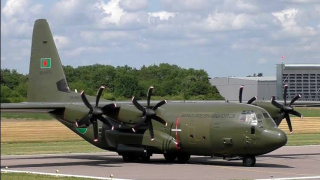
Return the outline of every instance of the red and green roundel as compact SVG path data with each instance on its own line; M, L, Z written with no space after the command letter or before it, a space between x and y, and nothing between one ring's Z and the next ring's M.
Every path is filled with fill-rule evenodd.
M51 58L41 58L40 65L41 68L51 68Z

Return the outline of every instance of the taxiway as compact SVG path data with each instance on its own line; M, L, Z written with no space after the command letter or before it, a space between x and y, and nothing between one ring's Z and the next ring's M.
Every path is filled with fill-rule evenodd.
M177 164L167 163L164 159L162 155L153 155L149 163L123 163L122 157L113 152L78 154L65 154L43 155L23 155L1 156L1 170L6 168L10 170L29 171L35 172L54 173L58 170L62 174L102 177L109 178L111 173L115 178L130 179L223 179L253 179L286 178L301 178L320 179L320 146L285 146L271 153L257 157L257 162L255 167L242 167L242 161L226 161L214 158L198 156L192 156L188 164Z

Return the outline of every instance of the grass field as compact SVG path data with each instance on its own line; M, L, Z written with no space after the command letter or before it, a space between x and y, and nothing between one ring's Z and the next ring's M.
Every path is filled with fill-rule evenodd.
M47 113L15 113L3 112L5 113L1 113L1 119L22 119L29 120L27 119L38 120L53 120L54 118Z
M68 177L51 176L49 175L39 175L24 173L5 173L1 172L1 179L6 180L88 180L88 178L84 178Z
M100 152L104 152L105 150L96 147L92 145L84 140L79 140L75 141L68 141L46 142L23 142L5 143L1 143L1 155L19 155L40 154L48 154L69 153L79 153Z
M295 107L295 110L299 112L305 117L319 117L320 119L320 107Z

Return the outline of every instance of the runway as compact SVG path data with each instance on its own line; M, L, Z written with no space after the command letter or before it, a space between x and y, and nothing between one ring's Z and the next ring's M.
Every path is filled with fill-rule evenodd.
M198 156L192 156L188 164L177 164L167 163L164 159L162 155L153 155L149 163L123 163L122 157L113 152L78 154L33 155L1 156L1 170L6 167L10 170L31 171L36 172L55 173L57 169L62 174L102 177L109 178L112 173L114 178L129 179L165 179L222 179L252 179L287 178L320 179L320 146L286 146L268 154L257 157L257 163L255 167L243 167L241 160L233 161L226 161L214 158Z

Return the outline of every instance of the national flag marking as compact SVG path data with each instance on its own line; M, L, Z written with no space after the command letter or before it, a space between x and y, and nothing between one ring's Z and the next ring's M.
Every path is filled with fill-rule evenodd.
M51 58L41 58L40 63L40 67L43 68L51 68Z

